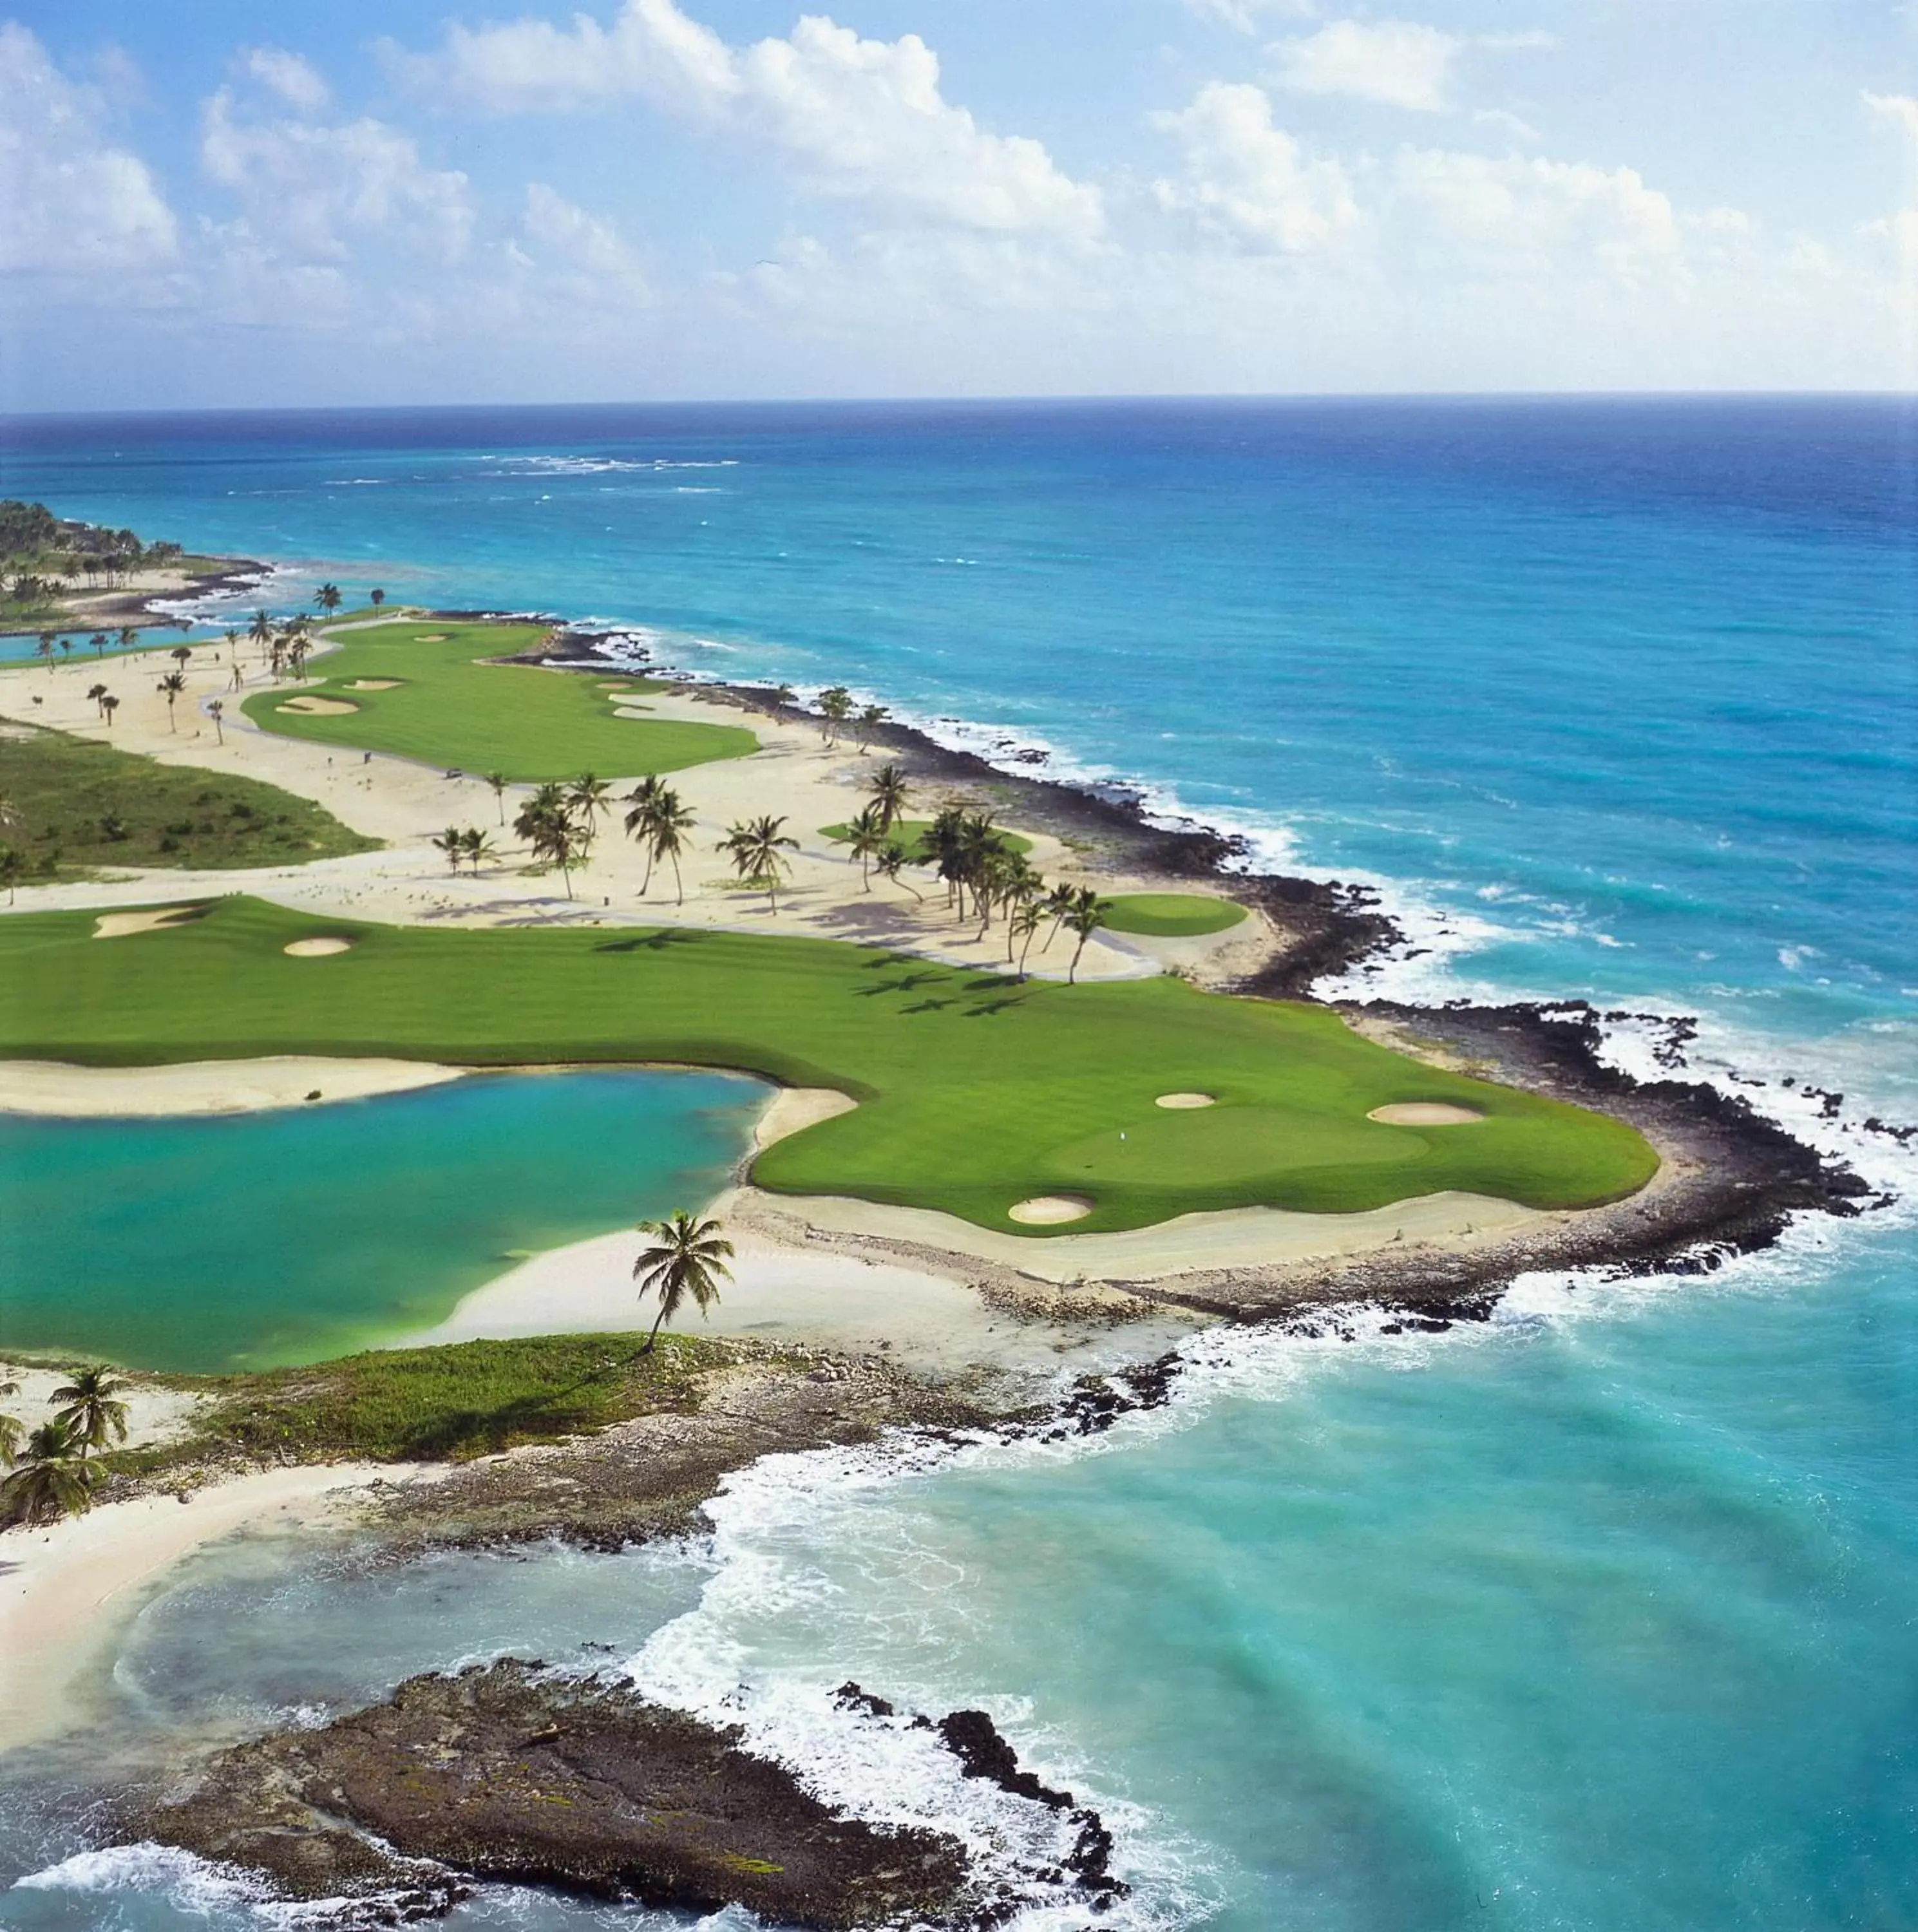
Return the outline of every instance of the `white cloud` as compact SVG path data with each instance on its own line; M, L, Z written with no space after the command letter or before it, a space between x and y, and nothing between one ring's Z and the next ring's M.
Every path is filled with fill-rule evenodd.
M1667 196L1647 185L1637 171L1510 155L1497 159L1469 153L1406 148L1397 156L1392 176L1402 208L1416 230L1427 231L1446 246L1468 250L1476 261L1544 273L1589 263L1628 280L1655 268L1677 266L1680 254L1680 224ZM1734 211L1716 211L1722 229L1727 218L1738 220Z
M1495 109L1483 109L1475 111L1471 117L1473 124L1488 128L1513 140L1529 144L1537 142L1544 138L1539 130L1517 116L1506 110Z
M658 299L642 253L626 241L614 223L581 208L545 184L533 183L527 187L522 214L505 251L510 266L552 301L581 307L630 310L653 307Z
M262 251L290 262L325 263L347 261L356 240L383 236L401 239L440 264L456 260L466 251L474 218L466 176L425 166L412 138L370 118L332 126L301 120L260 121L239 117L230 90L222 88L204 104L200 149L202 166L209 179L231 192Z
M1458 38L1428 26L1396 20L1370 23L1343 19L1329 23L1310 36L1280 42L1272 49L1280 82L1293 91L1313 94L1348 96L1413 110L1438 111L1448 106L1452 65L1463 44Z
M583 14L564 29L541 19L474 29L455 26L438 56L407 63L417 77L449 97L498 112L567 110L642 98L679 116L766 144L790 159L803 185L820 194L857 200L890 214L992 232L1035 232L1086 240L1101 231L1104 212L1098 189L1066 176L1038 141L984 131L968 110L943 98L937 55L915 34L890 42L866 39L821 16L803 16L790 36L735 47L667 0L629 0L608 28Z
M1319 9L1315 0L1184 0L1188 10L1199 18L1225 25L1249 35L1258 31L1261 19L1269 16L1304 20L1316 16Z
M1918 144L1918 98L1901 94L1883 94L1866 91L1861 94L1862 104L1870 114L1901 132L1915 144Z
M1212 83L1202 88L1185 110L1153 115L1152 124L1178 139L1184 151L1185 171L1182 179L1156 181L1153 196L1161 209L1186 215L1208 237L1248 252L1295 254L1322 248L1354 226L1359 218L1347 176L1335 160L1307 159L1297 140L1273 124L1270 100L1261 88L1246 84Z
M302 56L278 48L264 47L251 50L245 58L244 70L249 76L261 82L296 110L307 114L316 113L327 105L331 93L322 75Z
M130 151L110 145L98 132L104 109L97 95L66 80L33 33L17 23L0 24L0 271L35 272L79 280L104 273L151 268L170 262L178 252L176 220L146 164Z

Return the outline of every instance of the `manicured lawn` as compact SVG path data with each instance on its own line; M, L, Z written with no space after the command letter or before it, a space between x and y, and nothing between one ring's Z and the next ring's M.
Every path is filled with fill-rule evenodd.
M354 750L371 749L479 774L498 771L516 782L569 779L587 772L615 779L671 771L756 750L755 735L736 725L618 717L617 709L643 707L653 687L632 680L482 662L533 649L546 633L539 625L416 621L342 634L338 648L309 662L310 679L248 697L242 709L262 728L290 736ZM303 697L353 707L350 712L316 712L288 708ZM623 694L602 688L615 682L627 688Z
M924 841L933 821L923 819L902 819L896 820L889 833L890 842L915 862L923 862L928 856ZM1034 849L1032 840L1001 827L995 828L1007 848L1017 855L1028 854ZM852 836L851 824L842 823L820 828L821 836L837 842L848 842Z
M1193 937L1225 930L1242 922L1247 916L1244 907L1211 895L1175 893L1120 895L1110 900L1106 924L1113 932L1160 937Z
M1359 1038L1323 1009L1208 994L1172 977L1073 987L1007 978L837 943L684 930L443 931L323 922L236 895L191 924L97 943L91 914L35 914L0 918L0 1054L115 1064L290 1053L400 1055L479 1064L663 1061L743 1069L794 1084L838 1087L862 1102L856 1111L779 1142L758 1159L754 1176L765 1187L937 1208L1009 1232L1008 1208L1031 1195L1069 1191L1091 1196L1095 1211L1059 1232L1136 1227L1190 1210L1257 1204L1322 1212L1354 1211L1446 1188L1479 1191L1541 1208L1592 1204L1632 1191L1654 1172L1656 1157L1631 1127L1561 1103L1428 1068ZM1365 1118L1385 1102L1445 1100L1481 1109L1485 1119L1452 1127L1394 1127ZM289 958L287 943L328 934L353 937L352 950L326 957ZM1216 1096L1216 1107L1175 1113L1155 1106L1157 1096L1192 1090Z
M0 734L0 799L5 801L8 820L0 825L0 843L13 846L37 877L106 865L211 868L284 864L375 849L379 842L355 834L319 806L255 780L165 765L103 742L22 726Z

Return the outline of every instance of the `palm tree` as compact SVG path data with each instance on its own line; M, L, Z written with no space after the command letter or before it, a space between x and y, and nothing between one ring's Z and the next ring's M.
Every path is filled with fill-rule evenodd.
M1049 950L1061 925L1071 910L1076 898L1076 888L1062 882L1054 886L1047 894L1043 903L1043 911L1052 920L1052 924L1042 950Z
M854 817L848 828L851 854L862 864L863 890L870 891L871 861L880 854L893 848L888 827L884 824L878 804L869 803Z
M1078 942L1069 968L1068 984L1075 982L1076 969L1086 944L1094 932L1106 924L1112 902L1100 898L1092 888L1083 887L1076 892L1072 909L1066 916L1065 923L1077 936Z
M489 836L476 828L468 828L462 837L463 854L466 861L476 876L482 864L497 856L495 847Z
M657 1293L659 1310L641 1353L652 1353L661 1326L676 1312L683 1300L689 1296L704 1315L719 1297L718 1279L731 1279L727 1262L735 1254L732 1244L721 1237L721 1224L715 1220L701 1220L680 1210L667 1220L639 1223L639 1231L654 1237L656 1244L641 1251L632 1268L642 1303L649 1293Z
M87 1510L98 1472L80 1453L70 1430L57 1420L40 1425L28 1435L18 1465L0 1485L0 1516L9 1522L34 1526Z
M90 700L95 702L98 712L101 700L107 694L107 688L103 683L97 682L89 688L86 694Z
M818 702L823 721L822 740L829 747L835 742L839 729L852 714L854 704L850 692L845 686L833 686L821 692Z
M718 848L728 854L742 883L761 886L768 891L770 909L776 914L776 894L782 874L791 868L782 853L798 848L797 840L782 832L786 818L762 815L750 821L736 821Z
M8 890L10 905L15 902L17 884L26 872L26 863L20 853L11 845L0 845L0 884L4 884Z
M665 788L658 775L645 775L624 800L632 808L626 813L623 823L627 836L640 839L646 852L646 866L639 896L644 896L647 892L656 856L653 851L650 835L655 808Z
M183 670L193 656L191 648L185 645L176 646L168 654Z
M1017 976L1022 982L1027 978L1027 958L1034 937L1045 917L1045 910L1037 897L1028 897L1017 907L1009 922L1009 935L1021 941L1018 956Z
M503 827L505 824L503 803L505 794L508 787L508 781L503 772L495 771L487 774L485 781L494 793L498 810L500 824Z
M266 662L266 650L274 636L274 625L271 616L265 608L256 609L248 630L248 636L261 647L262 662Z
M159 682L158 688L166 696L169 707L170 730L177 730L175 715L175 707L178 697L183 693L186 687L184 675L177 672L167 674Z
M879 812L882 828L889 832L895 823L903 817L910 794L905 775L896 762L884 766L868 781L867 794Z
M662 788L650 805L647 837L649 870L657 863L670 861L674 876L677 904L683 905L683 887L679 860L686 847L686 836L695 824L695 814L671 788Z
M568 812L563 789L554 783L540 786L515 820L515 834L527 840L536 858L560 866L569 898L573 896L570 880L571 868L584 856L578 830Z
M874 868L891 883L903 886L916 899L923 901L923 896L910 881L902 877L903 869L908 861L906 854L899 845L890 843L875 856Z
M98 702L110 728L113 722L113 716L121 701L112 694L109 693L104 695Z
M323 584L315 594L313 601L318 609L329 619L340 607L344 599L336 584L329 582Z
M376 586L371 589L369 594L371 603L377 613L386 600L386 593L383 588Z
M63 662L70 662L74 645L71 638L62 637L60 640L60 648Z
M54 656L56 642L56 634L51 631L43 631L38 634L37 654L45 661L50 672L54 668Z
M53 1390L49 1402L61 1406L53 1420L66 1428L83 1458L89 1451L107 1449L111 1441L125 1442L128 1433L128 1412L127 1403L118 1398L133 1385L104 1366L69 1370L71 1381Z
M876 704L869 704L860 710L857 721L857 730L860 751L863 753L867 750L872 732L890 716L887 707Z
M224 745L224 703L221 699L215 698L209 701L206 708L216 727L216 739L218 744Z
M611 812L607 801L612 789L610 782L600 780L589 771L575 780L566 792L566 805L569 813L576 816L580 826L583 848L589 848L598 830L597 820L599 813Z
M24 1426L17 1418L9 1414L0 1414L0 1467L12 1468L24 1432ZM19 1394L19 1384L11 1380L0 1382L0 1400Z
M457 876L460 864L466 853L465 836L460 828L449 826L442 834L435 836L429 842L435 849L440 850L447 857L452 872Z

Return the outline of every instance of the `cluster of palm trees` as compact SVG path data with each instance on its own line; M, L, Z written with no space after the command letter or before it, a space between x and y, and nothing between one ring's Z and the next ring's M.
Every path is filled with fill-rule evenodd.
M276 624L270 613L263 608L255 610L245 635L259 647L260 662L275 680L290 671L297 679L304 680L305 663L312 648L311 620L303 614L296 614L282 625ZM240 678L237 652L234 659L234 678L236 688ZM236 634L228 632L229 641L238 644Z
M550 782L537 788L516 817L513 827L515 834L527 842L536 860L561 868L569 898L572 896L572 871L588 863L600 816L611 811L611 784L587 772L567 784ZM495 789L503 792L503 780Z
M680 864L686 837L695 824L695 814L675 791L654 774L643 778L625 800L629 808L624 820L626 832L641 844L646 854L646 866L640 894L644 897L656 867L670 862L675 880L676 903L683 904L683 886Z
M104 1366L69 1370L70 1381L55 1390L48 1400L56 1412L50 1420L29 1430L17 1417L0 1414L0 1464L10 1472L0 1484L0 1523L35 1526L88 1510L101 1472L94 1454L128 1437L128 1411L121 1396L131 1385ZM0 1397L18 1394L17 1383L0 1382Z
M446 856L452 872L456 877L462 864L469 866L476 876L483 864L497 856L497 850L489 834L474 827L460 828L450 826L431 841L431 845Z
M834 686L820 692L816 704L822 722L822 737L828 748L836 744L841 733L849 725L854 727L860 752L866 749L873 730L890 715L886 706L874 704L860 706L847 687ZM781 686L774 694L782 702L791 702L791 687Z
M103 682L96 682L86 693L89 700L95 703L98 712L110 728L113 721L113 715L121 700L111 693Z

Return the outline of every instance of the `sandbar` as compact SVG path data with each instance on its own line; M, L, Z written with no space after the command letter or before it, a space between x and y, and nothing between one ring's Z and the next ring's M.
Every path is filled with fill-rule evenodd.
M0 1060L0 1112L80 1118L218 1114L308 1104L316 1092L326 1102L361 1099L435 1085L461 1078L464 1070L423 1060L287 1057L183 1063L156 1066L95 1068L50 1061Z

